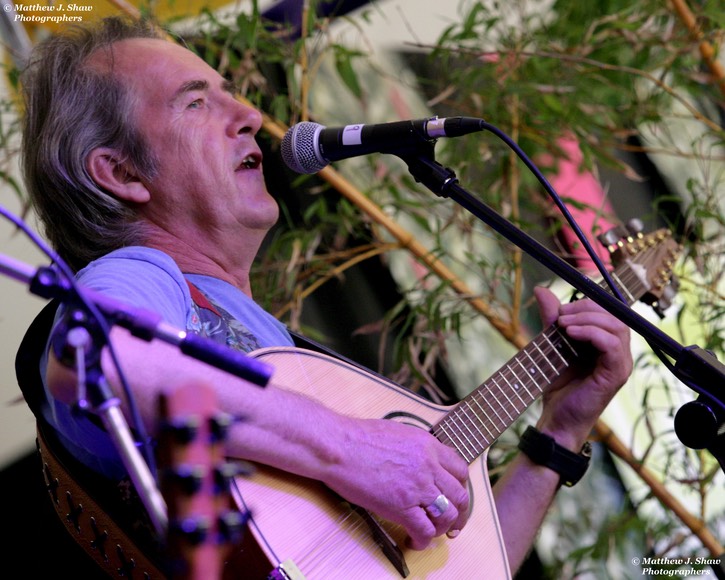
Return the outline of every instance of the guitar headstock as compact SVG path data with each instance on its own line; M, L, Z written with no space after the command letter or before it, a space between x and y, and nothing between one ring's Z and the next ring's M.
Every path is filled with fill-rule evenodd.
M671 304L679 285L673 270L674 265L682 251L682 246L674 240L670 231L665 227L646 234L642 232L642 224L637 220L633 220L625 226L615 227L600 235L598 239L610 251L612 264L618 270L633 274L642 287L636 298L650 305L660 317L664 317L664 312Z
M237 468L225 460L224 443L230 419L218 411L215 391L205 383L192 383L168 391L159 400L161 423L159 446L160 487L167 504L169 524L167 548L173 577L187 580L221 578L224 561L233 545L240 540L247 516L234 508L229 487L232 478L238 474Z

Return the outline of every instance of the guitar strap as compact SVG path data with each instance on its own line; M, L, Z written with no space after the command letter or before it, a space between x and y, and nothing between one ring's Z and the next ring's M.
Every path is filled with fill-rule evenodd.
M56 512L68 532L89 557L111 576L133 578L163 579L167 578L138 545L115 521L73 476L53 450L50 442L52 435L46 435L39 420L36 441L46 487L49 493Z
M44 482L54 511L72 539L108 576L117 577L162 579L167 577L161 570L164 566L158 540L151 537L151 531L129 524L136 511L114 494L121 491L114 483L92 472L71 455L57 439L54 431L44 417L43 408L45 404L42 379L40 373L40 361L60 302L53 300L48 303L35 318L26 332L16 355L15 368L17 381L25 400L36 419L36 445ZM118 511L127 514L128 518L117 517ZM149 555L153 553L158 555L158 564Z
M42 400L37 389L42 387L39 371L40 356L51 328L58 303L52 300L34 321L24 338L16 358L16 375L25 399L36 417L36 445L41 462L44 481L55 511L68 533L93 561L111 576L134 577L153 579L165 579L163 559L157 546L151 547L139 541L132 532L120 524L112 509L107 509L103 494L87 492L113 486L112 482L93 482L93 474L87 473L55 438L52 430L46 423L41 411ZM255 338L249 330L187 280L196 316L192 316L187 331L195 332L233 348L247 352L260 348ZM339 354L290 330L295 345L341 358ZM151 557L151 553L159 555L158 561Z

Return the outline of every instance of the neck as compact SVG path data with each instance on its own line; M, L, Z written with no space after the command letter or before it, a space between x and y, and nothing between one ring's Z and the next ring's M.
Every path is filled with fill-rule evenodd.
M174 259L181 271L185 273L207 275L223 280L238 288L252 298L250 279L250 269L259 246L247 247L240 245L225 251L223 244L218 247L209 244L197 243L193 240L182 239L169 235L165 232L160 232L147 238L145 245L162 251Z

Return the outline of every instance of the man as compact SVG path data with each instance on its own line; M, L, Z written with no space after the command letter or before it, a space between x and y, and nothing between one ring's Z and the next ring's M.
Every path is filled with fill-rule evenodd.
M293 344L285 328L254 303L249 273L263 239L278 217L278 206L264 185L261 153L254 139L262 124L259 112L238 102L230 84L192 52L161 37L142 24L111 19L94 28L73 29L38 46L24 78L26 101L23 153L24 176L49 240L76 271L81 285L158 313L170 324L182 328L199 327L193 293L196 289L229 319L237 346L247 351L266 346ZM227 453L320 481L348 500L406 528L411 548L423 551L435 537L447 534L453 539L466 524L469 507L467 464L458 453L424 430L389 421L342 416L310 398L275 387L259 388L184 356L167 343L138 341L121 329L113 329L112 340L147 428L156 433L158 395L165 386L197 378L214 385L221 408L239 419L230 429ZM600 413L626 380L632 368L628 328L587 299L561 306L549 291L536 290L545 324L556 321L570 339L590 343L598 353L578 376L547 391L537 429L574 455L579 453ZM561 482L560 474L519 454L493 490L511 569L518 569ZM77 386L72 372L50 355L45 376L51 411L45 416L74 455L95 470L117 480L125 473L107 436L89 420L73 412ZM112 386L124 401L115 369L106 355L102 366Z

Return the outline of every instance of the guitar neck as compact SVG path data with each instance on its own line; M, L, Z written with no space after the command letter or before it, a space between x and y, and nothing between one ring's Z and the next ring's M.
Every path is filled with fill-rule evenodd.
M490 378L466 397L431 430L439 440L457 449L463 458L470 464L476 459L541 396L546 389L564 375L580 356L586 346L569 340L557 325L553 324L535 338L504 365ZM647 292L648 287L636 270L636 265L626 262L616 269L610 276L630 305ZM609 289L604 281L599 286Z

